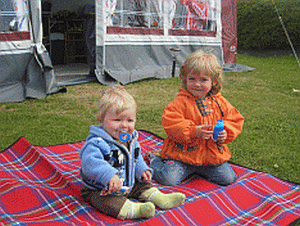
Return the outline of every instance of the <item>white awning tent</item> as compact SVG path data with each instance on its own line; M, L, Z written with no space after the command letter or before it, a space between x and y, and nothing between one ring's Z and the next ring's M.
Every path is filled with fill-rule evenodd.
M42 43L41 1L37 0L32 0L28 1L22 0L1 0L0 7L1 12L0 21L0 102L15 102L24 100L26 98L43 98L48 94L58 91L54 73L49 55Z
M173 59L176 63L175 76L178 76L178 69L188 55L194 51L201 48L212 51L228 71L235 68L236 62L237 41L236 0L148 0L144 1L136 0L93 0L77 1L47 0L56 11L63 10L74 10L79 7L86 21L85 32L85 41L90 58L89 65L99 82L106 85L117 83L125 84L150 77L163 78L172 77ZM41 16L41 0L2 0L0 4L0 102L22 101L26 98L44 98L47 94L57 92L60 84L54 72L52 62L46 49L42 43L43 36ZM66 84L72 84L73 78ZM170 51L175 48L179 51ZM88 75L86 81L91 79Z
M164 78L169 78L172 72L174 53L176 56L176 66L179 67L190 53L200 48L212 51L219 59L221 64L226 65L232 65L236 64L237 41L236 0L203 0L199 1L191 0L168 0L164 1L152 0L145 1L143 5L137 5L131 0L111 0L108 5L106 1L96 1L96 74L99 81L104 84L110 84L114 81L124 84L149 77ZM176 54L170 50L174 48L179 50ZM176 71L178 74L178 67Z

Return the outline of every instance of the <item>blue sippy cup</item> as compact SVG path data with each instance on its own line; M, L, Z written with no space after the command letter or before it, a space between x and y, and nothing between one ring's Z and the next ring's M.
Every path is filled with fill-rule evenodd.
M223 119L219 119L217 120L218 122L215 126L213 130L213 139L216 140L218 139L218 136L224 129Z

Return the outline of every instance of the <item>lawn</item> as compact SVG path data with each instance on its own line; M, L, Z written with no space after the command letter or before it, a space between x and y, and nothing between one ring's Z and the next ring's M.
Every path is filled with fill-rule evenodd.
M266 172L283 179L300 183L300 141L299 137L300 115L300 93L293 92L293 88L300 90L300 68L293 56L287 55L278 56L258 57L243 53L237 55L238 63L257 68L251 72L226 73L226 82L222 93L241 113L246 118L242 133L229 146L232 153L232 162L257 170ZM44 99L40 100L30 99L20 103L0 103L0 110L0 150L3 150L15 142L20 136L24 136L31 144L44 146L81 141L87 138L90 124L97 124L95 116L97 114L98 102L101 93L106 87L95 82L67 87L67 93L49 95ZM150 79L126 85L126 89L135 97L138 104L138 120L136 128L150 131L164 137L166 136L161 125L161 116L166 105L177 95L180 84L179 78L162 79Z

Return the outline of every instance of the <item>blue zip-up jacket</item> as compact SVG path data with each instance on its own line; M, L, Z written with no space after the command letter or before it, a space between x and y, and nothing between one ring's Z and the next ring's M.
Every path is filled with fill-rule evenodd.
M90 134L87 138L86 142L83 146L79 153L81 161L81 176L84 185L92 189L107 189L110 180L116 173L123 182L123 186L133 187L135 182L135 177L141 182L141 176L143 172L150 170L152 174L153 172L152 168L148 167L141 154L139 141L137 141L138 133L135 129L130 137L129 144L130 142L130 150L120 142L114 139L100 126L96 126L92 125L90 128Z

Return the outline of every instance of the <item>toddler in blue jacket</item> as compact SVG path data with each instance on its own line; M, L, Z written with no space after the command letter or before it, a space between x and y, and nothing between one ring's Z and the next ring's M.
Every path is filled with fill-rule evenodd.
M81 161L81 175L83 183L81 194L85 201L99 211L111 216L121 219L150 218L154 216L155 212L155 205L162 209L174 208L183 204L185 199L185 195L181 193L177 193L165 194L159 191L151 182L153 170L147 166L140 152L140 145L137 139L139 134L135 129L137 106L133 97L124 89L120 86L115 86L107 89L104 93L100 101L100 107L98 117L99 125L92 125L90 128L90 134L87 138L86 142L79 153ZM134 202L129 199L135 199L142 202Z

